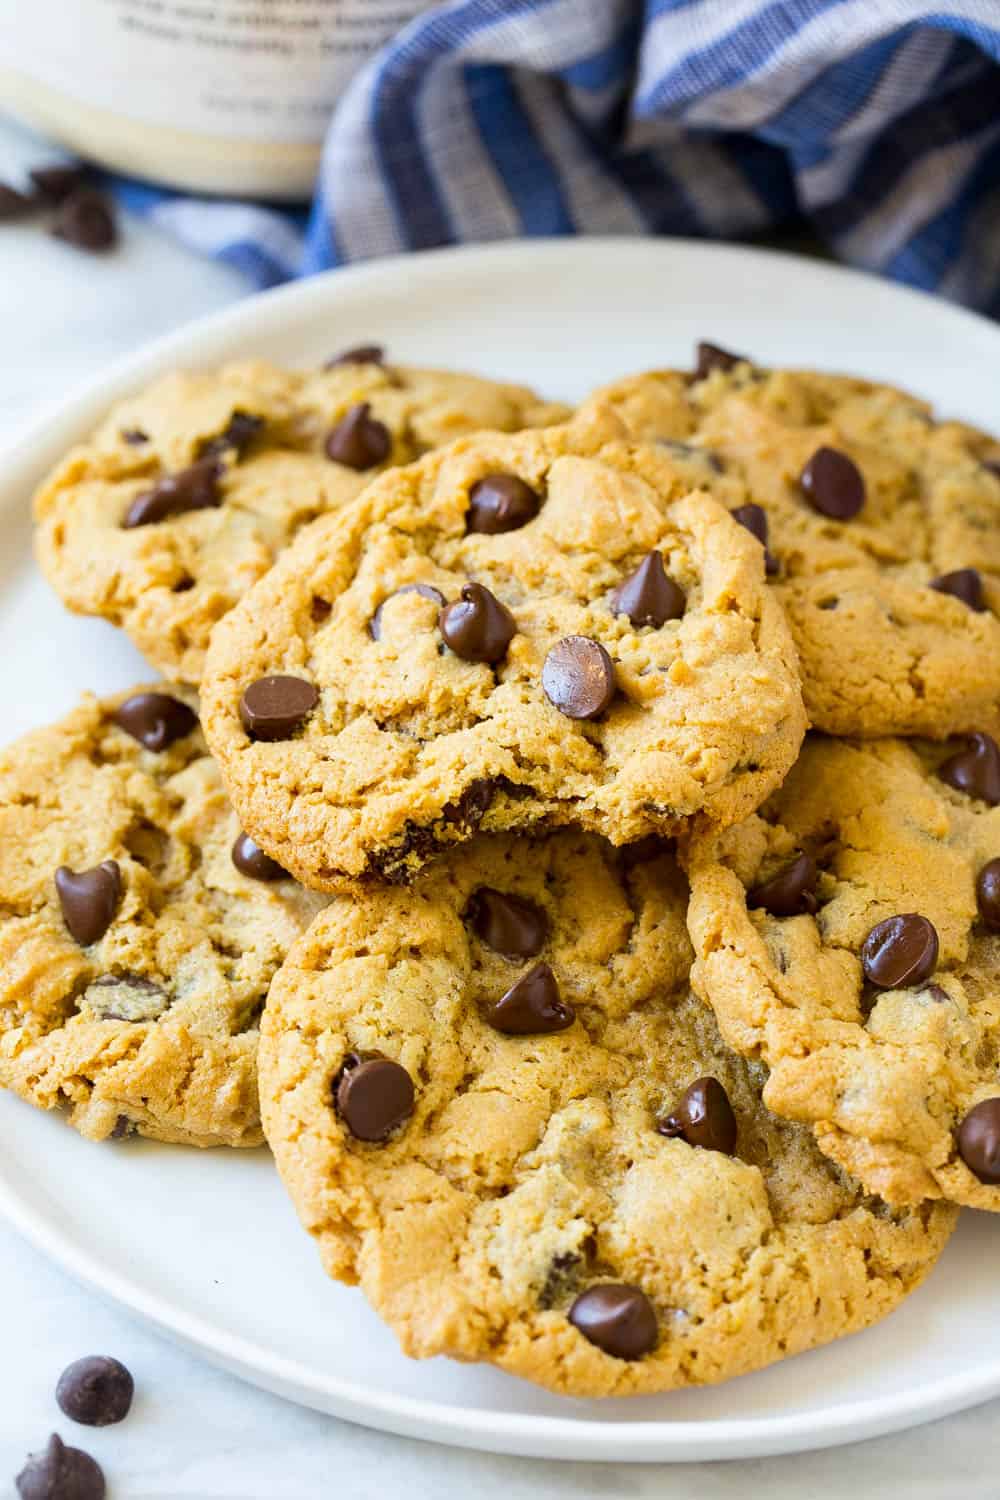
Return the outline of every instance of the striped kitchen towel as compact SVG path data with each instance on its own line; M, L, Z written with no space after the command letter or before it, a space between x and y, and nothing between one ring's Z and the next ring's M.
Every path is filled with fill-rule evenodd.
M836 257L1000 315L1000 0L640 0L451 0L419 14L355 76L330 120L315 201L299 212L172 195L123 183L122 198L198 249L243 267L258 286L387 253L518 236L601 233L754 237L793 225L806 226Z

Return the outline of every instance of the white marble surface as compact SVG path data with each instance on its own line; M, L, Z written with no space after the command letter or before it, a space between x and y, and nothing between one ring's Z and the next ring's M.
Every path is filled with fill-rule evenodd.
M996 1474L994 1424L1000 1420L1000 1401L896 1437L810 1455L740 1463L638 1467L547 1463L467 1453L370 1432L286 1404L220 1373L168 1344L50 1267L12 1232L0 1224L0 1497L14 1494L12 1481L27 1449L41 1446L51 1429L91 1450L107 1470L110 1500L314 1500L334 1494L358 1500L404 1491L409 1500L455 1500L473 1493L481 1500L519 1500L539 1496L736 1500L759 1494L783 1500L801 1497L907 1496L909 1500L994 1500L1000 1491ZM194 259L139 225L128 224L122 251L106 262L82 256L31 227L0 228L0 445L109 358L245 293L236 275ZM58 1412L51 1392L65 1363L92 1351L114 1353L132 1368L139 1388L132 1415L121 1427L98 1432L73 1428ZM0 122L0 177L23 150L23 139Z

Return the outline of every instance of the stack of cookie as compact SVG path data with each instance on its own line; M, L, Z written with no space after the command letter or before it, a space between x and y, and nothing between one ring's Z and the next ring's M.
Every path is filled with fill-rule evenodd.
M119 409L51 475L36 500L41 566L69 607L115 620L170 680L82 707L0 756L0 1081L97 1138L134 1134L201 1145L267 1142L329 1275L358 1284L409 1354L487 1361L568 1395L625 1395L720 1380L863 1327L892 1309L934 1265L962 1203L1000 1210L1000 625L1000 446L899 392L847 378L775 371L703 344L694 373L652 372L598 391L574 414L519 387L389 365L378 348L355 349L314 375L249 365L165 381Z

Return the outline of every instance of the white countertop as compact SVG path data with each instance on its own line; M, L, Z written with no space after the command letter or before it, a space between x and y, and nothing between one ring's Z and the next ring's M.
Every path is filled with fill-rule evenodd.
M52 1429L93 1453L106 1469L110 1500L314 1500L334 1494L358 1500L404 1492L409 1500L521 1499L525 1497L647 1497L708 1500L766 1495L772 1500L815 1495L837 1500L879 1496L926 1500L995 1500L1000 1488L996 1472L994 1423L1000 1420L1000 1401L896 1437L814 1454L781 1459L678 1466L563 1464L482 1455L381 1435L294 1407L208 1367L70 1281L0 1223L0 1273L3 1351L0 1364L0 1497L14 1494L12 1481L29 1449L41 1447ZM0 445L11 441L30 419L116 355L246 293L236 274L196 259L140 225L127 224L122 250L106 261L84 256L31 227L0 226L0 303L4 356L0 370ZM137 1399L126 1423L103 1431L75 1428L59 1414L51 1393L65 1363L88 1353L113 1353L134 1371ZM0 178L6 157L20 149L17 134L0 123Z

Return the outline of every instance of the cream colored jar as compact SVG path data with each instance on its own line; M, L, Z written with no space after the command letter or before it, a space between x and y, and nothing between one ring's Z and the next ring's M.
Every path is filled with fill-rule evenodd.
M348 81L368 57L421 10L429 7L429 0L0 0L0 106L83 156L120 171L191 191L280 199L305 198L313 183L326 124Z

